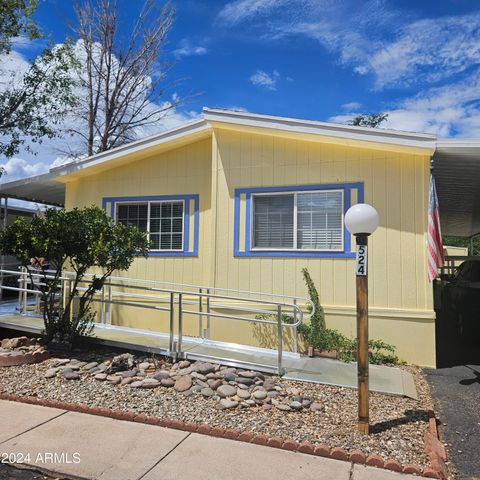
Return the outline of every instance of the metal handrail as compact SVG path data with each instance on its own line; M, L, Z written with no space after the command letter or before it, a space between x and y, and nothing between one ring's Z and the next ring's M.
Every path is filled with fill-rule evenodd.
M265 324L277 325L277 367L280 375L285 371L282 367L283 343L283 330L290 327L293 331L294 352L298 352L297 328L305 318L310 318L314 311L311 300L285 295L278 295L255 292L173 283L113 276L104 283L92 300L101 304L101 324L111 324L110 305L119 305L170 312L169 338L169 354L175 357L182 356L183 320L184 314L199 316L199 337L207 340L210 336L210 318L216 318ZM29 293L39 296L41 292L28 286L33 283L37 286L44 285L42 279L53 279L52 270L43 271L33 268L18 271L0 270L0 272L19 276L19 288L0 285L0 289L19 291L19 301L23 293L23 301L26 311L26 298ZM67 288L70 296L73 282L72 272L64 272L58 279L61 285L60 294L63 301L67 299ZM221 308L233 311L261 314L271 314L276 316L275 320L248 317L236 314L228 314L212 311L212 307L217 309ZM161 296L142 293L137 293L114 290L118 288L165 294ZM88 274L79 283L83 285L90 284L95 274ZM283 322L283 315L292 313L293 323ZM297 305L299 300L312 306L305 311ZM202 335L203 316L207 319L207 327ZM196 305L198 302L199 310L192 310L184 305ZM169 303L169 306L152 305L151 302ZM283 298L284 301L266 300L267 296L273 298ZM214 292L232 292L236 295L219 294ZM77 291L85 291L88 287L77 287ZM159 288L159 286L169 285L177 288ZM174 333L176 325L178 333L176 343ZM260 308L252 308L251 303L257 304ZM253 298L246 295L256 295L263 298ZM177 323L175 323L175 307L177 311ZM134 298L139 301L127 301ZM290 299L294 302L288 302L284 299ZM205 299L206 310L203 309Z

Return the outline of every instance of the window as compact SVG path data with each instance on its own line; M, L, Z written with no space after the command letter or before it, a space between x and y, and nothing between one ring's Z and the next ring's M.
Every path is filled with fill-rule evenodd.
M183 251L184 247L183 237L184 235L184 200L178 201L145 202L131 203L119 203L116 205L117 213L117 221L130 226L135 226L141 231L148 233L151 244L151 251Z
M336 251L343 251L344 247L343 213L344 207L344 190L322 190L317 191L259 194L252 195L253 203L252 249L257 250Z

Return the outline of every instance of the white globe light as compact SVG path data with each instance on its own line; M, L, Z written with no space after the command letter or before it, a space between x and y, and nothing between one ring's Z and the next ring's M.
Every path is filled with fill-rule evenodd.
M354 235L361 234L365 234L370 235L376 230L379 224L379 215L375 208L368 204L360 203L349 208L345 215L344 221L346 226L350 233Z

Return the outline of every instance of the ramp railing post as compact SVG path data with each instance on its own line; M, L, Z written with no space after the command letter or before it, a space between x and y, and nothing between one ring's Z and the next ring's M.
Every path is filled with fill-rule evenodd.
M202 288L199 288L199 317L198 334L199 338L202 338L203 318L202 311L203 313L203 303Z
M174 302L175 298L174 297L174 292L170 292L170 322L169 331L170 329L169 347L170 355L173 356L175 355L174 348Z
M178 340L177 351L180 356L182 353L182 348L183 326L183 321L182 302L183 294L179 292L178 297Z
M297 327L296 322L297 324L297 299L295 298L293 302L294 303L293 314L294 325L292 333L293 333L293 347L294 353L298 353L298 344Z
M278 344L277 348L278 350L278 356L277 363L278 373L280 376L284 374L284 370L282 366L283 343L282 328L282 309L281 305L277 305L277 322Z
M207 317L207 324L206 335L205 335L207 339L210 339L210 329L211 325L210 316L209 314ZM207 295L207 313L210 314L210 290L208 287L206 291Z

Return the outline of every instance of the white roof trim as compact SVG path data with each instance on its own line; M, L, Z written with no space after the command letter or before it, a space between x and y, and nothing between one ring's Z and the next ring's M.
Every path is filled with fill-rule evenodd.
M50 169L51 173L55 174L56 177L68 174L85 168L104 163L109 161L141 150L147 148L152 147L183 138L192 134L210 130L211 128L203 118L184 123L177 127L118 147L111 150L94 155L82 160L69 163Z
M204 116L207 121L217 122L294 132L356 140L431 149L435 148L436 135L430 134L405 132L401 131L369 128L314 121L268 115L254 114L249 112L204 108Z

